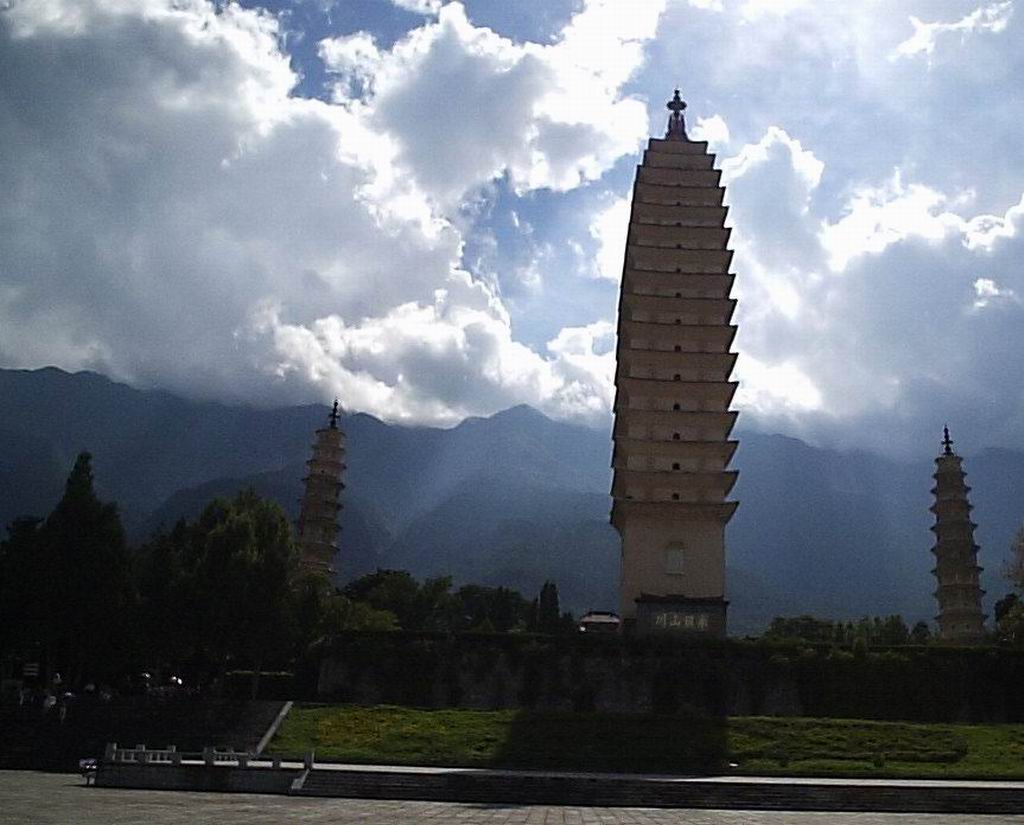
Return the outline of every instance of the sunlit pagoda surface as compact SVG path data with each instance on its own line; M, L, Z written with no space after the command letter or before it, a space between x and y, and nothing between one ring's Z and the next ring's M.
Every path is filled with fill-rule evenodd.
M726 633L725 566L725 529L738 504L728 499L738 474L728 468L738 442L729 439L738 415L729 409L738 384L730 379L735 362L731 261L723 188L707 143L688 139L682 112L686 106L677 92L667 107L672 111L665 139L650 139L635 178L619 305L613 464L614 473L612 521L622 539L620 609L626 630L636 633L696 633L722 637Z
M930 509L935 516L934 533L937 540L932 550L936 558L936 566L932 571L938 581L935 596L938 602L939 637L946 641L968 643L980 641L984 635L984 619L981 602L984 591L980 589L979 575L982 570L977 561L978 547L974 539L975 524L970 517L972 509L968 496L971 488L965 484L966 475L962 465L963 459L953 451L948 428L944 428L943 453L936 458L935 486L932 491L936 501Z

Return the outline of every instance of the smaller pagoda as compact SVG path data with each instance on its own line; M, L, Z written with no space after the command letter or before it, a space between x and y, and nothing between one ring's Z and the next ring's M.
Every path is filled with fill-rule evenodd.
M932 551L936 557L936 566L932 572L937 577L938 587L934 594L938 602L939 638L945 641L967 643L980 641L984 635L984 617L981 605L982 591L979 584L979 575L982 569L977 562L978 545L974 541L974 524L969 517L972 509L968 499L970 487L965 484L965 473L962 467L962 458L953 451L948 427L944 427L943 452L936 460L935 486L931 491L936 499L930 511L935 514L935 525L931 528L937 539Z
M304 494L300 502L300 513L296 526L301 568L305 571L331 575L334 571L332 563L338 548L336 540L339 529L338 517L341 507L339 497L344 485L341 479L345 466L345 435L338 425L339 405L336 399L330 414L328 426L317 430L311 457L306 463L309 472L304 479Z

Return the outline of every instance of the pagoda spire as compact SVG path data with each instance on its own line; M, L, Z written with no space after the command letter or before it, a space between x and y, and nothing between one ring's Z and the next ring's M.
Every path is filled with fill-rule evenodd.
M977 563L978 546L974 541L974 524L969 517L972 509L968 497L970 487L966 485L962 458L952 451L952 442L947 425L943 431L943 453L936 459L935 486L932 491L936 501L930 509L935 516L934 533L937 540L932 550L936 558L936 565L932 572L938 581L935 595L939 608L938 621L940 638L946 641L963 642L977 642L983 638L985 617L982 613L981 599L984 594L979 585L979 575L982 569Z
M308 572L333 574L332 562L337 550L336 538L339 530L338 516L341 508L339 497L344 485L341 479L345 468L345 435L339 427L339 404L336 398L328 418L328 426L317 429L310 459L306 462L307 474L304 480L304 494L300 502L300 513L296 525L301 567Z
M668 121L668 125L665 138L669 140L688 140L685 127L685 121L683 113L687 106L686 102L681 99L679 88L674 90L674 97L665 105L671 112Z

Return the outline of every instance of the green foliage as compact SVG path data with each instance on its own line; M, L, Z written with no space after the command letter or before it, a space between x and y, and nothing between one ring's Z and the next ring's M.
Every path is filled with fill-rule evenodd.
M762 760L773 760L784 766L779 754L785 754L785 761L789 763L808 760L873 761L883 754L905 762L956 762L966 754L966 743L950 725L927 725L851 720L760 717L730 719L730 753L732 758L741 764Z
M1000 639L1010 644L1019 646L1024 645L1024 602L1016 601L1008 607L998 621L997 630Z
M271 753L294 757L314 748L321 759L360 763L457 765L462 766L645 771L669 773L717 768L724 759L738 764L737 773L815 776L866 776L1024 779L1024 725L929 725L807 718L739 717L722 720L689 712L665 716L517 711L427 710L388 706L302 705L294 707L269 747Z
M725 743L723 721L695 715L649 716L555 712L454 710L420 710L402 707L298 706L289 714L270 747L272 753L296 757L307 749L315 749L319 759L396 764L491 766L527 768L570 768L588 770L666 770L676 772L716 769L722 765Z
M537 631L548 633L557 632L559 628L560 612L558 592L556 584L550 581L545 581L539 594L537 612Z
M835 623L829 620L823 620L807 615L796 617L775 617L764 634L764 639L781 640L797 640L815 642L828 642L833 640L835 629Z
M128 555L124 531L115 505L101 502L95 494L90 454L83 452L77 457L58 505L45 521L22 520L10 525L7 539L0 545L0 622L7 630L7 643L21 650L44 653L51 672L59 671L67 680L78 681L85 677L104 678L123 667L130 640L131 625L127 620L132 603Z
M505 633L515 630L524 630L536 624L531 606L518 592L505 588L466 584L452 594L452 577L441 577L418 582L408 571L381 569L351 582L341 591L343 596L355 604L363 604L374 610L386 612L395 616L399 629L424 632L455 632L468 631ZM557 591L552 583L546 583L548 604L553 594L556 627L562 620L558 617Z
M474 630L480 632L506 632L525 629L530 621L531 604L519 593L505 587L488 587L477 585L465 585L456 590L455 597L459 609L455 630Z
M400 628L407 630L444 631L451 629L458 614L458 603L451 593L451 577L442 577L426 580L421 584L407 571L381 569L348 583L341 594L352 601L365 603L375 610L389 612L396 616Z
M913 628L914 639L901 616L895 615L884 617L864 617L855 624L851 622L844 623L805 615L797 617L775 617L762 638L774 641L801 641L815 643L833 643L841 645L853 645L856 651L871 646L896 646L911 643L920 644L930 639L930 632L926 623L920 622Z
M913 627L910 632L909 643L916 645L921 645L929 643L932 639L932 634L929 625L924 621L918 621Z
M1024 594L1024 524L1022 524L1015 535L1010 547L1010 557L1004 568L1004 574L1018 593Z
M198 659L220 672L235 660L254 666L258 672L265 660L283 661L292 653L298 628L300 598L293 588L298 569L298 558L286 516L277 504L261 499L251 489L240 492L233 500L212 500L194 524L180 523L168 534L157 536L140 552L138 584L144 607L143 622L149 647L171 660Z

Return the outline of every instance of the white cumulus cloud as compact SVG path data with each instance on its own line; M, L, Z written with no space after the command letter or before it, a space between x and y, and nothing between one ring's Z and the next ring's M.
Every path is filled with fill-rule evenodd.
M617 197L603 209L594 215L589 225L589 231L597 246L594 262L596 269L590 274L594 276L618 282L622 275L631 206L631 197Z
M962 37L975 32L984 32L999 33L1006 29L1013 10L1012 0L1005 0L980 7L955 22L924 22L914 16L909 17L914 30L912 36L899 44L893 53L892 58L909 57L923 54L929 56L933 54L940 36L959 32Z
M609 352L603 324L566 327L538 352L515 339L511 317L492 279L469 275L462 259L468 226L461 210L502 175L523 191L538 188L568 190L598 176L638 144L645 119L641 102L621 94L621 87L643 61L644 45L656 29L662 3L642 2L627 16L617 4L589 0L551 44L518 43L469 22L461 4L448 4L385 50L368 31L322 41L318 53L337 84L333 102L302 98L277 19L266 12L201 0L52 0L9 5L0 12L0 52L5 80L0 99L0 187L0 362L7 366L89 367L124 380L203 396L271 402L340 395L347 406L396 420L447 423L526 402L559 417L597 420L610 406ZM572 97L585 78L601 105Z

